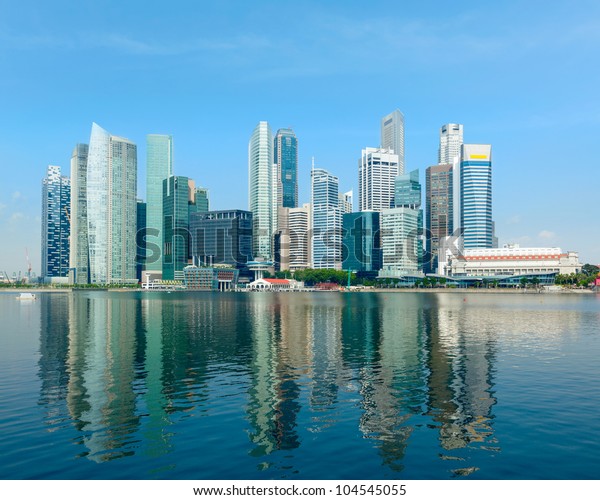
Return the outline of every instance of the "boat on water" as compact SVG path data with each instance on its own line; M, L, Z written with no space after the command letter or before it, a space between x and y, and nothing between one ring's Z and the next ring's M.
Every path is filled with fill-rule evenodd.
M36 296L32 293L26 292L21 292L18 297L17 295L17 300L36 300Z

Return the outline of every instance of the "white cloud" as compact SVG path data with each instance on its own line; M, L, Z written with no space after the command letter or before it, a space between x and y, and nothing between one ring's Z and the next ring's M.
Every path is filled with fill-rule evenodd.
M556 233L553 232L548 230L542 230L538 235L539 238L546 239L552 239L556 237Z
M15 191L12 195L12 200L14 201L25 200L25 198L23 194L19 191Z

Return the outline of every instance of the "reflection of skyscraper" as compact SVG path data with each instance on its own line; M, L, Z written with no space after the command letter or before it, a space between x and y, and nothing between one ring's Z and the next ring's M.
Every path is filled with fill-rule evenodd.
M92 127L88 155L87 180L88 237L90 260L90 283L136 283L136 242L135 235L136 231L137 149L135 144L124 138L113 136L94 123Z

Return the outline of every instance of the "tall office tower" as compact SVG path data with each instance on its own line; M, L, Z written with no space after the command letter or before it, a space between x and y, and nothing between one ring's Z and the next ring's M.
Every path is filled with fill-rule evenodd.
M482 248L493 248L492 207L492 168L491 145L475 144L464 144L461 149L460 166L460 184L461 224L465 249Z
M146 252L146 242L144 237L146 233L147 221L147 204L138 198L137 203L137 219L136 244L137 248L136 261L136 279L141 282L142 280L142 273L145 268Z
M361 212L347 213L343 214L343 259L342 268L345 270L351 270L364 275L366 273L375 273L381 269L382 261L380 223L380 212Z
M461 149L463 142L463 125L450 123L442 126L440 129L440 139L438 155L438 164L451 164L454 158L460 155Z
M171 176L163 181L163 235L164 241L162 279L167 280L184 280L183 269L189 264L190 250L190 230L189 226L190 214L196 212L194 203L195 191L194 182L187 177L181 176Z
M342 248L342 213L339 204L338 178L323 169L312 169L311 174L312 214L313 240L312 246L313 264L314 269L336 269L341 270Z
M207 188L199 187L196 189L195 196L196 212L209 212L209 192Z
M422 272L423 250L422 238L423 228L423 216L421 208L421 188L418 170L414 170L408 174L398 176L395 188L394 208L383 211L381 215L383 262L382 269L385 275L390 277L416 274Z
M277 166L277 177L278 207L294 208L298 206L298 184L297 180L298 164L298 142L293 130L287 128L278 130L274 140L274 159Z
M289 270L293 271L310 267L311 257L311 204L305 204L301 207L295 208L280 207L278 217L279 229L277 235L275 248L277 269L282 271Z
M53 278L67 278L69 271L69 248L70 230L69 213L71 194L71 183L69 178L61 176L61 170L59 166L48 166L46 176L42 181L42 239L41 255L42 259L41 272L42 279L49 281Z
M398 174L403 174L405 169L404 129L404 115L398 110L396 110L382 118L381 123L381 148L386 149L391 149L398 157L398 165L399 169Z
M438 251L440 248L440 242L453 233L453 179L452 164L441 164L426 168L426 245L428 258L425 263L427 272L436 272L438 260Z
M361 158L359 161L359 211L381 211L385 209L389 209L392 205L394 194L394 186L395 178L404 171L399 167L399 157L389 149L368 148L362 150Z
M353 191L351 190L344 193L339 193L339 203L342 214L351 213L353 212Z
M127 139L111 135L93 122L88 152L87 189L88 240L90 260L90 282L94 284L129 283L136 283L136 244L137 200L136 196L137 180L137 146Z
M173 139L171 135L149 134L146 139L147 145L147 158L146 191L147 213L147 229L146 239L148 246L162 251L152 252L146 264L146 270L151 271L155 274L162 273L163 259L162 250L164 246L164 239L162 234L163 224L163 181L173 175Z
M217 264L226 264L241 269L245 267L247 262L252 261L252 212L240 210L222 210L220 211L198 212L190 214L190 230L192 239L191 252L194 264L198 266L211 266Z
M70 283L75 284L89 284L89 261L88 238L87 203L87 170L88 148L88 144L77 144L73 150L71 158L71 201L70 208L71 230L71 236L69 264L73 274L70 277Z
M248 152L249 170L249 209L253 215L253 257L258 260L263 259L268 261L274 259L273 244L273 237L277 228L277 203L276 172L276 165L273 161L273 139L269 123L261 120L254 130L250 139Z

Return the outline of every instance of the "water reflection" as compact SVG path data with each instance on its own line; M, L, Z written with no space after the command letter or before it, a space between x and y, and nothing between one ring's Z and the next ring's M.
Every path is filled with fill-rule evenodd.
M243 432L245 443L226 450L230 461L251 459L258 474L287 457L296 473L315 465L308 462L311 448L328 439L346 443L346 449L357 450L349 458L358 462L377 460L382 470L397 473L405 469L410 445L451 475L473 474L481 465L480 452L492 457L503 450L495 435L495 385L497 354L500 342L526 333L545 342L575 328L578 316L564 311L561 317L541 306L534 312L487 302L467 301L454 294L262 294L181 294L94 292L76 292L41 296L41 316L39 373L41 381L39 403L44 409L47 430L75 428L79 456L98 463L138 456L164 459L161 466L175 470L183 444L179 435L193 436L195 448L202 448L210 440L228 440L231 436L205 435L200 429L206 419L216 418ZM434 437L438 448L418 449ZM536 330L526 319L536 315ZM141 478L150 473L137 471Z

